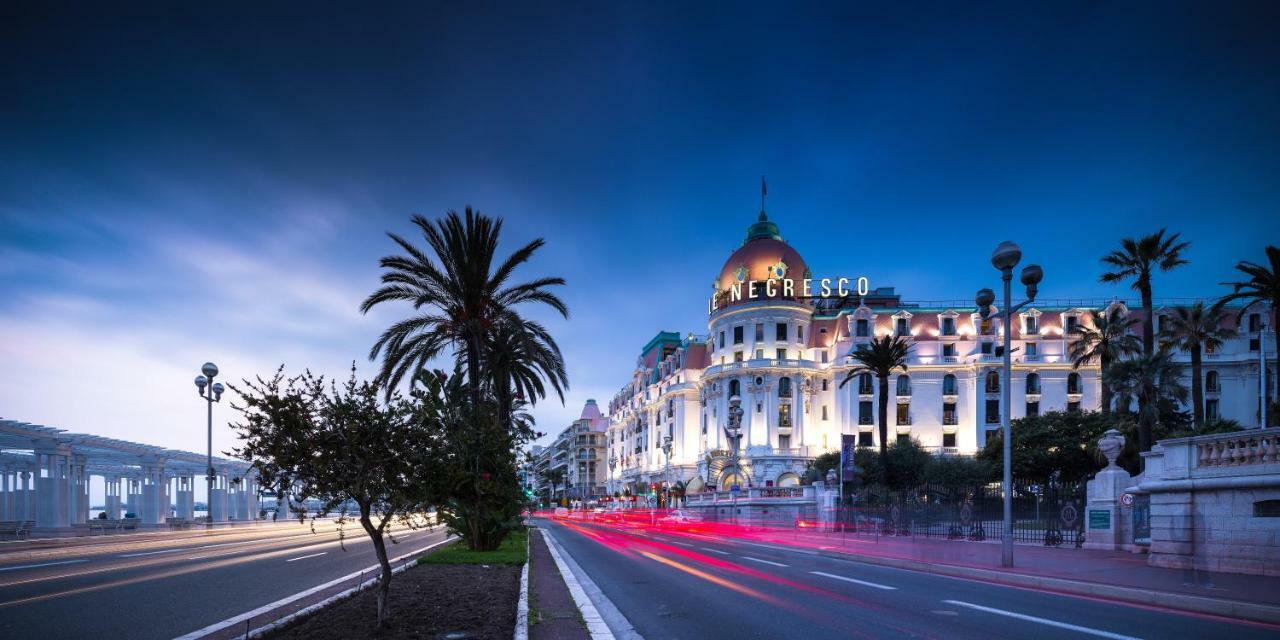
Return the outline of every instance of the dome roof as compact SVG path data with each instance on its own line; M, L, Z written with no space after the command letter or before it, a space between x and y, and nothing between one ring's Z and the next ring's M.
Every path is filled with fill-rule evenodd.
M781 280L787 278L794 280L798 289L800 280L811 276L806 264L798 252L783 240L776 224L768 220L767 216L762 210L756 223L748 227L747 236L742 245L729 256L714 284L717 291L723 294L719 307L730 305L727 293L736 283L754 280L762 282L771 279ZM767 296L761 285L757 290L759 299ZM748 294L744 289L742 295L745 301ZM775 298L782 297L780 288Z

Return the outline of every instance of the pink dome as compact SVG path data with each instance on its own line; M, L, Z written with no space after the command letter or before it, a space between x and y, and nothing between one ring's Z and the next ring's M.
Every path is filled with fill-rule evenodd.
M801 280L811 276L806 264L798 252L781 239L776 224L769 222L765 213L761 212L758 221L749 227L747 237L742 246L729 256L715 282L715 287L721 297L720 307L732 304L728 292L738 282L792 279L795 283L795 293L799 292ZM758 297L767 297L764 288L758 285L757 290ZM781 298L781 288L773 298ZM745 302L747 295L744 284L743 297Z

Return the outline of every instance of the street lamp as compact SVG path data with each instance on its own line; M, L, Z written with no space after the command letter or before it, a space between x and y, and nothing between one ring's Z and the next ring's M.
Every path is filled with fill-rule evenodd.
M617 491L617 489L613 488L617 486L617 480L614 473L618 460L616 454L611 454L608 460L608 464L610 471L610 478L609 486L607 489L611 494Z
M1003 495L1002 566L1013 567L1012 479L1011 474L1011 431L1010 426L1012 361L1011 356L1011 319L1019 309L1034 301L1044 271L1037 265L1029 265L1021 271L1020 281L1026 288L1027 300L1016 305L1012 304L1011 282L1013 269L1020 261L1022 255L1019 246L1009 240L1000 243L992 253L991 264L1002 273L1003 293L1003 305L998 313L992 314L991 306L995 299L994 291L986 288L979 290L975 296L975 302L982 319L1000 318L1004 319L1002 378L1002 405L1000 413L1002 435L1003 479L1002 483Z
M202 375L197 376L194 381L198 391L198 395L207 401L207 464L206 477L207 481L206 514L207 527L212 528L212 493L215 475L215 471L212 465L212 404L219 401L224 390L224 386L220 383L212 382L219 372L217 365L211 362L206 362L202 367Z
M741 407L741 398L737 395L729 397L729 407L725 432L731 443L731 459L733 466L735 480L741 476L741 471L739 461L739 448L741 433L741 423L744 411ZM736 501L737 493L729 486L732 506L732 519L736 525Z
M664 475L666 486L665 492L667 509L671 507L671 495L670 466L670 460L672 449L672 436L667 435L663 439L662 450L666 457Z

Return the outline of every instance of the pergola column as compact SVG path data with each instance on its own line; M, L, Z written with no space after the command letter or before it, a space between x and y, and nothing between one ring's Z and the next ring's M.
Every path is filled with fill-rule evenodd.
M35 515L36 527L42 529L62 529L70 527L69 504L71 496L69 451L64 447L44 441L35 441L33 448L36 457L37 473L35 480L35 494L36 504Z
M10 479L12 471L7 465L5 466L0 466L0 520L12 520L11 514L12 508L12 497Z
M104 482L104 511L108 519L119 519L121 516L121 493L120 478L117 476L103 476Z
M126 513L132 513L135 518L142 518L142 502L141 483L138 477L132 476L125 479L126 489L126 505L125 509Z
M181 475L176 478L176 488L175 493L176 501L176 517L186 519L190 519L194 518L194 478L189 475Z
M213 488L210 492L208 500L209 504L209 514L212 522L225 522L228 520L227 505L227 478L224 470L217 470L215 473Z
M34 521L36 517L35 510L34 469L33 465L29 464L18 473L19 487L17 494L16 515L20 515L19 519L30 521Z
M77 454L70 457L70 494L68 519L71 524L83 524L87 522L89 509L88 478L85 467L86 456Z
M246 487L245 498L247 514L247 519L256 521L259 517L260 507L260 500L258 490L258 479L256 473L246 475Z
M142 511L139 515L142 524L163 524L168 510L164 504L168 499L167 493L164 486L165 482L163 460L152 457L142 459Z

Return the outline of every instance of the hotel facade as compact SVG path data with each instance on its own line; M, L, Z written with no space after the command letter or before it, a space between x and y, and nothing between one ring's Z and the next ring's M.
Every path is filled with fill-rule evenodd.
M859 446L878 446L878 380L866 373L840 385L854 365L849 352L883 335L907 336L913 346L907 369L889 378L889 439L913 439L936 453L972 455L982 448L1006 411L1014 419L1049 411L1099 409L1101 378L1096 364L1074 368L1067 354L1070 329L1090 322L1090 312L1118 308L1129 314L1142 314L1119 300L1038 301L1021 310L1007 328L1000 319L983 320L972 302L915 303L903 301L892 287L868 288L865 279L814 277L799 253L782 239L777 225L761 212L741 245L726 260L715 281L706 335L660 332L642 348L631 377L609 404L606 436L607 492L641 494L654 484L683 482L688 492L739 487L785 487L799 484L808 461L839 448L842 434L855 435ZM1204 358L1206 416L1233 419L1246 426L1258 426L1260 354L1275 352L1268 329L1274 319L1270 310L1255 309L1242 318L1238 336ZM1003 331L1011 331L1013 360L1011 406L1003 406L1000 392ZM1157 327L1173 307L1157 304ZM736 453L729 435L737 427Z

